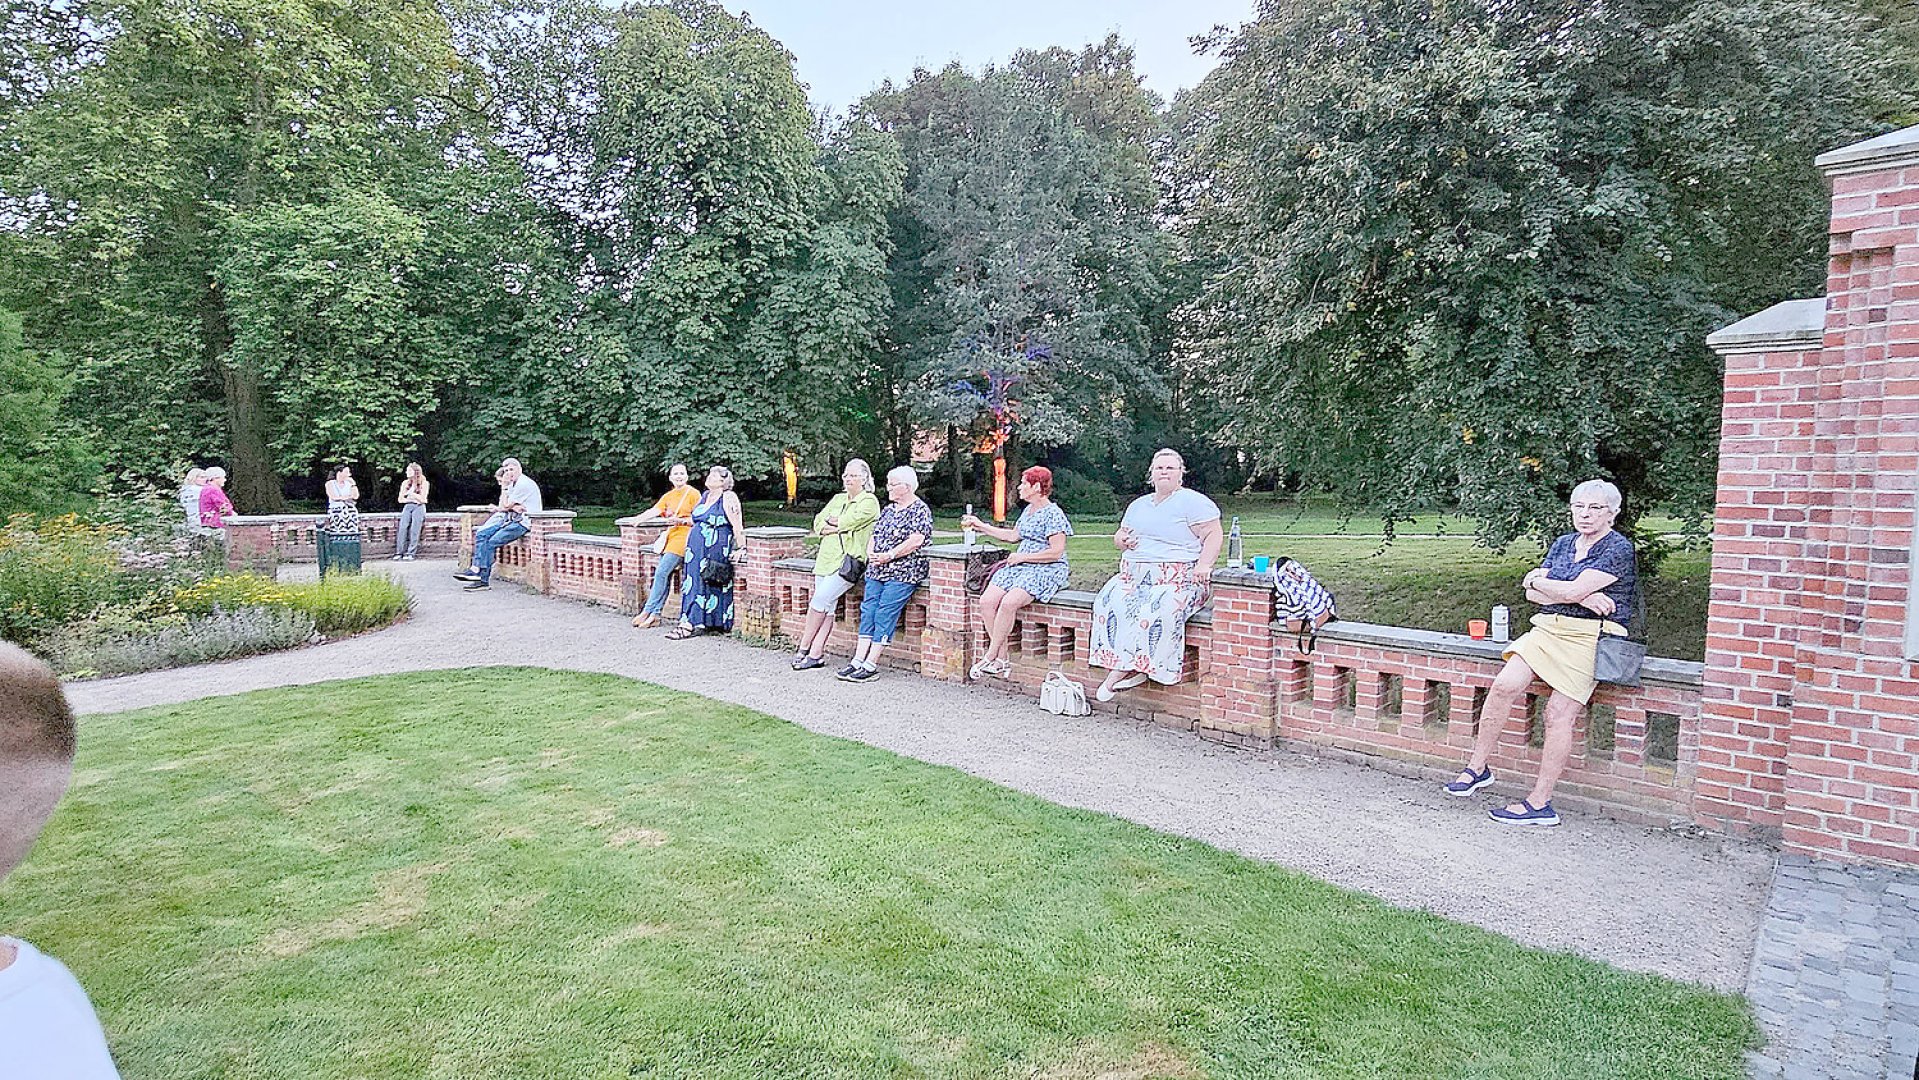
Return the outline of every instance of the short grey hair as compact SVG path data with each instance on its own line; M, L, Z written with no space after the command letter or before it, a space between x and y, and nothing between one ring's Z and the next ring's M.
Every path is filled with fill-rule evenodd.
M1597 501L1616 511L1622 508L1623 500L1621 492L1613 483L1599 479L1590 479L1579 484L1573 489L1568 502Z
M886 481L889 487L896 482L908 487L909 492L916 493L919 483L918 473L910 466L903 465L892 468L887 474Z
M215 479L225 479L228 474L224 468L217 466L208 467L204 472L205 477L208 481Z
M1174 449L1168 447L1159 449L1153 454L1152 459L1156 461L1160 456L1172 456L1178 463L1183 472L1188 467L1181 453Z
M516 457L506 457L502 463L501 468L519 468L523 469L522 463Z
M863 477L866 492L873 494L876 490L876 481L870 465L862 458L855 457L848 460L845 467L842 471L842 475L849 472L857 473Z
M723 491L730 491L734 490L735 480L733 473L727 466L717 464L710 467L709 474L716 472L720 474L723 482Z

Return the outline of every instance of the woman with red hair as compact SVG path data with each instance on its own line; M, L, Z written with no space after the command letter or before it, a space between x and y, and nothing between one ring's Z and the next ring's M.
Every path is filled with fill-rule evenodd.
M970 515L962 517L962 526L1002 541L1019 543L994 573L980 600L982 617L990 633L986 654L971 669L970 677L976 679L984 675L1006 678L1011 670L1006 658L1011 631L1020 609L1035 601L1048 602L1069 581L1065 541L1074 532L1064 512L1050 498L1054 481L1050 469L1036 465L1023 471L1017 495L1026 503L1015 528L997 527Z

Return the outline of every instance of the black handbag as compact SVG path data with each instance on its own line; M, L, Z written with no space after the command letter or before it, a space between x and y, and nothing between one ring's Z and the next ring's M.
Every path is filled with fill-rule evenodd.
M711 589L726 589L733 585L735 578L735 569L731 561L723 558L703 558L700 575L702 583Z
M850 584L859 584L863 579L867 569L867 560L857 558L849 553L843 556L836 574Z
M968 553L967 558L964 588L970 594L979 595L986 589L994 572L1010 553L1003 549L988 549Z
M1643 589L1635 583L1635 609L1627 624L1628 636L1613 635L1602 631L1598 641L1595 659L1595 679L1600 682L1629 687L1639 687L1641 668L1649 650L1644 641L1633 637L1635 626L1643 636L1645 623Z

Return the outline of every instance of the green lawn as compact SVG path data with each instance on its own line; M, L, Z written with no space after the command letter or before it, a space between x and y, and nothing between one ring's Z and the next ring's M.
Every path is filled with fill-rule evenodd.
M28 864L0 889L5 926L66 960L93 994L127 1078L794 1077L1737 1077L1756 1029L1740 999L1521 946L1487 932L1388 906L1294 873L735 708L615 677L498 669L331 683L85 720L75 787Z
M1455 516L1428 516L1400 526L1398 539L1385 545L1377 518L1342 519L1325 503L1310 501L1294 504L1256 496L1220 500L1226 515L1240 515L1246 554L1286 555L1303 561L1335 594L1344 619L1463 633L1470 618L1486 618L1495 603L1511 606L1516 634L1533 610L1517 582L1544 555L1535 544L1522 541L1500 554L1474 543L1472 522ZM1703 547L1675 552L1650 582L1647 599L1648 637L1653 655L1690 660L1703 660L1710 552ZM1096 589L1117 567L1117 552L1110 539L1118 520L1076 517L1069 551L1075 588ZM776 503L748 503L744 509L749 524L810 526L812 510L788 511ZM577 531L615 535L615 512L595 507L574 520ZM935 529L959 531L958 514L937 515ZM1662 530L1677 529L1676 522L1650 518L1648 526Z

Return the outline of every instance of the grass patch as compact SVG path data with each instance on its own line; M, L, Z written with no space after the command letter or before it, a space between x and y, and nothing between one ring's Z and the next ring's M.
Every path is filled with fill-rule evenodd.
M496 669L385 678L288 689L87 720L75 787L33 857L0 891L8 927L66 960L93 994L127 1077L375 1077L1738 1077L1756 1029L1739 999L1520 945L1486 932L1388 906L1301 875L690 695L607 676Z

